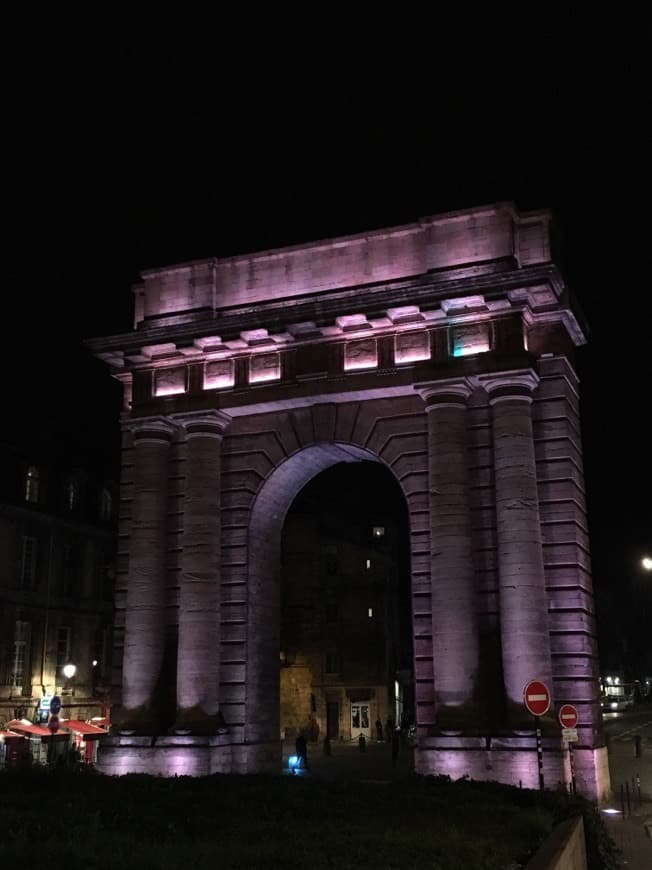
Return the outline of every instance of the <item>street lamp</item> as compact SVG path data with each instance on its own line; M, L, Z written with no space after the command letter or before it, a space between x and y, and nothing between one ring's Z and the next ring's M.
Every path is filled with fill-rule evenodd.
M652 557L648 556L644 556L641 560L641 565L645 571L652 571Z
M76 672L76 665L69 663L62 668L62 672L66 680L66 684L64 690L65 693L75 695L71 684Z

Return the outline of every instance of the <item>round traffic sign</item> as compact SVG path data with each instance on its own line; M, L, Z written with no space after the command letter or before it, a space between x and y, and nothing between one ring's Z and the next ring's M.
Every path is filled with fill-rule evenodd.
M563 728L575 728L579 720L577 709L572 704L565 704L560 708L558 717L560 723Z
M50 712L54 715L58 715L60 711L62 706L60 696L54 695L50 701Z
M542 681L534 680L527 683L524 690L524 703L529 712L534 716L542 716L547 712L550 706L550 693L547 686Z
M58 715L51 715L49 719L47 727L54 735L59 729L60 725L60 721Z

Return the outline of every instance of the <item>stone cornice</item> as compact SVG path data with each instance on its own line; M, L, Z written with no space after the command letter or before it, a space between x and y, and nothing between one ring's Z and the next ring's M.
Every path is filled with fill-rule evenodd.
M444 281L431 274L406 281L349 288L292 299L216 311L206 310L189 315L169 316L164 322L124 334L89 340L86 345L117 372L138 368L211 358L352 337L372 332L379 335L415 328L443 326L489 318L516 311L524 311L530 322L539 320L563 322L576 344L584 341L583 333L572 312L561 300L563 284L555 265L546 264L504 271L492 271L482 275L457 275Z

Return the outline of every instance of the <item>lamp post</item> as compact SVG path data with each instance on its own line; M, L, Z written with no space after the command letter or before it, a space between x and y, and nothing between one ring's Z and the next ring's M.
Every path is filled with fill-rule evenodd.
M646 556L642 557L641 562L641 566L644 570L648 571L652 571L652 557L646 555Z

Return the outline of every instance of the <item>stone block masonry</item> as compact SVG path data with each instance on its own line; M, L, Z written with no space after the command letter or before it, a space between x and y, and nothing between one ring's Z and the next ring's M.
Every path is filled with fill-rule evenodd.
M417 771L528 783L536 773L536 757L528 743L533 727L522 706L523 687L532 678L548 682L555 709L570 702L580 710L577 778L584 793L599 798L608 788L598 704L598 674L573 349L586 340L558 269L551 260L547 211L520 213L509 202L426 218L402 227L222 260L210 259L146 272L136 290L135 330L90 343L125 387L119 574L116 601L116 718L124 732L104 752L105 770L151 770L159 773L280 770L280 541L285 516L296 495L314 476L334 464L370 461L389 467L401 488L409 519L414 696L418 740ZM559 729L553 715L542 722L550 787L568 778Z

